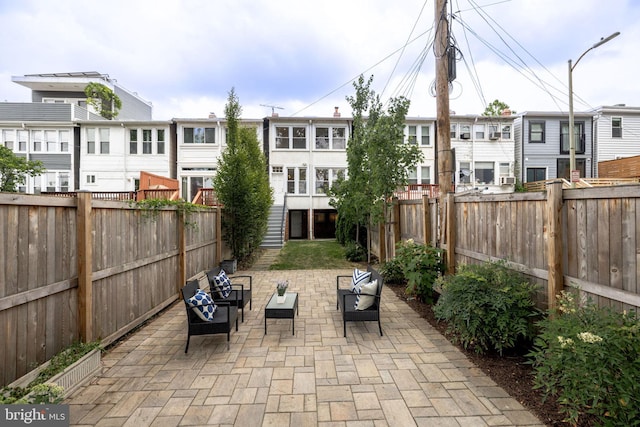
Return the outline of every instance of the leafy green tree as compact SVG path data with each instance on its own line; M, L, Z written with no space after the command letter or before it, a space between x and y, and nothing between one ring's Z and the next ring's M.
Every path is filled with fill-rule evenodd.
M248 259L261 243L266 233L270 207L273 203L273 196L268 179L265 156L261 150L255 129L240 127L239 122L242 110L233 87L229 94L225 110L227 125L227 147L222 154L214 181L214 186L219 201L224 205L222 226L223 238L231 250L234 257L240 262Z
M11 150L4 146L0 145L0 191L5 192L17 192L17 186L26 182L26 176L37 176L46 172L41 161L27 160L27 158L16 156Z
M407 184L409 171L413 169L422 158L422 153L416 145L409 145L404 142L404 124L410 101L403 97L389 99L386 111L379 97L371 88L372 76L366 82L361 75L354 85L356 94L346 98L353 110L353 125L352 134L347 148L348 176L343 180L337 182L330 192L332 206L336 208L340 220L354 225L356 232L356 242L359 242L358 231L363 224L369 230L371 226L387 219L392 195L399 187Z
M497 99L487 105L482 115L490 117L496 117L501 116L504 110L510 110L509 105ZM511 109L511 113L514 114L517 112Z
M120 98L108 87L100 83L91 82L87 85L84 91L87 98L87 103L95 108L102 117L110 120L116 118L120 109L122 108L122 104Z

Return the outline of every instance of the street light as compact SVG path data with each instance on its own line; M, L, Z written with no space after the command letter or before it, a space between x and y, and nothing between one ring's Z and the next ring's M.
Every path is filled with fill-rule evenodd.
M569 84L569 131L570 159L570 175L571 187L575 188L575 183L572 176L576 167L575 150L574 116L573 105L573 95L572 72L582 58L590 51L608 42L619 35L620 35L620 32L616 32L605 38L603 38L581 54L573 66L570 58L568 62Z

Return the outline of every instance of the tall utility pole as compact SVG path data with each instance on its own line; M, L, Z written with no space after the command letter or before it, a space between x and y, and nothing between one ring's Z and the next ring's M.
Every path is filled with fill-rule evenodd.
M436 142L438 175L438 181L440 193L441 206L444 206L445 197L453 188L452 181L454 169L452 163L450 129L449 84L449 28L446 9L446 0L436 0L434 17L436 32L434 46L434 50L436 62L436 92L437 114L436 124L437 128Z

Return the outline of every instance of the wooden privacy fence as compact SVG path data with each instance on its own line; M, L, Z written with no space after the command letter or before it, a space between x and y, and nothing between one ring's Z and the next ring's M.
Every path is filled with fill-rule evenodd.
M100 340L105 344L111 343L177 300L179 290L186 278L219 263L221 254L220 211L216 208L203 208L188 215L187 226L176 208L159 209L152 214L135 208L124 202L92 200L91 193L79 192L76 198L61 198L0 193L0 326L0 384L8 384L74 342Z
M446 249L449 272L458 264L503 260L512 268L522 272L533 282L540 285L539 303L544 308L555 306L557 294L566 287L579 288L585 298L589 297L600 306L609 306L619 310L637 310L640 305L640 186L636 185L574 189L563 189L561 180L548 184L545 192L486 195L448 195L440 216L439 200L425 198L421 201L400 201L394 204L391 222L384 227L384 233L374 233L373 251L383 260L394 257L394 246L397 241L410 239ZM382 257L379 249L381 244L385 248Z

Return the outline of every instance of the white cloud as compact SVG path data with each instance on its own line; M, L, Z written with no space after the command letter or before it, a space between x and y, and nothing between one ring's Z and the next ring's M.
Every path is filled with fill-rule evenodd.
M228 91L234 86L243 107L245 117L262 117L272 112L261 104L281 106L280 115L331 115L335 105L348 115L346 96L354 93L350 80L361 74L375 76L374 89L384 97L406 94L412 96L411 116L435 116L435 100L429 93L435 69L433 53L429 51L412 91L408 91L418 58L429 43L433 21L433 1L406 0L401 3L378 0L327 0L319 2L287 0L187 1L169 0L162 2L151 0L92 2L77 0L0 2L0 25L11 38L4 46L0 70L0 100L29 101L29 91L11 82L11 76L38 73L76 71L97 71L107 74L154 105L154 119L178 117L206 117L211 110L222 117ZM517 110L566 110L567 59L576 57L602 37L619 30L622 36L588 54L575 70L574 81L578 109L620 102L639 105L640 89L634 83L640 60L634 55L640 35L635 23L640 19L640 6L631 1L565 0L514 0L502 2L484 0L484 16L475 11L481 0L451 0L458 19L453 23L453 35L465 61L458 64L450 108L461 114L483 112L484 105L466 67L475 75L487 103L499 98ZM413 27L412 39L424 33L399 54ZM553 86L554 99L539 86ZM517 64L518 72L504 62Z

